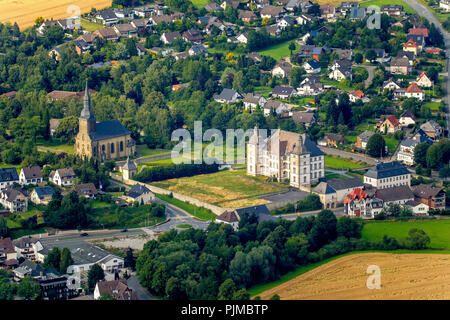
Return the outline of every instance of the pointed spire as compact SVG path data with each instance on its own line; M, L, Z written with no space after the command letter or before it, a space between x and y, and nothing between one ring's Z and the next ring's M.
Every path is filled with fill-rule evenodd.
M85 94L83 100L83 108L81 113L80 118L86 120L90 120L94 119L95 120L94 114L91 108L91 101L89 93L88 84L88 82L86 78Z

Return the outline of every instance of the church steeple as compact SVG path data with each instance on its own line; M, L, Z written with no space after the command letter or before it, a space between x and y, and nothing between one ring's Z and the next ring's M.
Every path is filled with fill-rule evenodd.
M91 101L88 88L88 81L86 80L85 94L83 100L83 108L81 112L80 119L85 120L94 120L95 122L95 117L93 112L91 108Z
M91 107L91 101L89 93L88 85L88 81L86 80L85 94L83 100L83 108L80 115L79 120L79 126L80 132L84 132L84 133L89 135L90 133L95 132L96 123L96 119L95 118L94 113Z

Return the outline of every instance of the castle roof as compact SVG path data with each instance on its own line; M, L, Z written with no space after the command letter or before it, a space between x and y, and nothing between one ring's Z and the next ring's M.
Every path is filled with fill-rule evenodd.
M130 134L130 131L124 127L122 123L118 120L111 120L97 123L95 128L95 132L90 133L90 136L93 141L103 140L126 135Z

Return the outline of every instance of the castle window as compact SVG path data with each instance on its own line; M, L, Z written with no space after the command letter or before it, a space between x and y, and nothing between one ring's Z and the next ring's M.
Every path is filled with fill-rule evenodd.
M105 145L102 145L102 150L104 153L105 149Z
M120 152L123 152L123 141L120 141Z
M114 143L111 143L111 153L114 153Z

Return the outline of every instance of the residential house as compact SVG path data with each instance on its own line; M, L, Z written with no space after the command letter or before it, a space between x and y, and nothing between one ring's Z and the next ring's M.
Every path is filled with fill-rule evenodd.
M367 143L370 138L376 132L370 131L364 131L364 132L360 134L357 138L356 145L356 147L365 151Z
M297 94L300 95L306 95L310 96L313 95L317 95L323 92L323 85L320 81L320 78L316 76L307 76L306 78L302 80L302 81L297 89Z
M204 7L206 11L211 12L215 12L220 11L221 7L216 3L210 3L208 4Z
M396 81L393 77L390 78L384 82L383 83L382 87L384 92L385 89L386 90L393 90L400 89L401 87Z
M355 102L358 100L362 100L364 103L369 101L368 97L360 90L356 90L349 93L349 99L351 102Z
M336 8L334 5L330 4L321 4L320 7L321 17L325 20L329 22L334 22L336 19Z
M339 81L346 79L352 80L352 65L351 61L345 60L336 60L331 66L331 71L329 74L329 78L332 79Z
M398 186L389 187L376 190L375 195L377 198L383 200L385 209L390 204L396 204L403 205L410 201L414 200L414 195L409 186L407 185L396 185Z
M342 144L346 142L345 138L341 135L339 134L331 133L325 136L325 140L327 141L327 146L337 148L338 144Z
M431 80L424 71L417 77L416 82L416 83L418 86L427 88L432 87L434 83Z
M117 34L118 34L119 38L128 38L137 37L138 35L137 30L131 23L128 23L124 24L118 24L114 26L114 29Z
M278 6L268 5L261 9L260 14L261 18L266 18L273 19L277 18L285 11L283 7L282 6Z
M119 18L115 13L114 11L109 9L105 9L105 10L98 11L95 16L96 19L100 21L103 25L110 26L119 23Z
M138 300L136 293L132 289L128 287L126 280L122 279L121 280L103 281L99 281L96 285L94 291L94 299L96 300L100 299L103 295L108 295L112 296L116 300Z
M278 22L277 21L277 26L282 30L286 29L288 27L292 27L296 25L297 21L293 17L287 16L283 16L285 17L280 18Z
M177 39L181 39L181 34L177 31L173 31L175 32L165 32L161 35L160 40L165 44L171 44Z
M142 18L140 19L135 19L130 22L133 27L138 30L138 32L142 30L150 27L151 25L148 19L144 19Z
M248 32L245 32L236 37L236 39L239 43L246 44L248 41Z
M149 23L156 26L156 25L164 23L168 24L176 20L176 17L175 17L171 15L154 15L149 17Z
M264 117L265 116L269 116L272 112L273 110L279 116L286 112L288 112L288 109L284 103L280 101L276 100L268 100L263 106Z
M11 186L15 183L19 183L19 176L18 176L16 168L0 168L0 189L3 189L9 186Z
M396 186L410 186L411 182L411 174L406 167L402 164L396 161L391 161L393 162L380 163L373 167L368 170L364 175L364 183L372 186L376 188L381 189L388 188Z
M5 265L11 265L12 260L16 260L16 264L18 264L17 259L18 259L16 250L15 249L12 240L11 242L11 238L7 237L6 238L0 237L0 267L2 267Z
M412 67L409 69L409 73L411 71L415 61L415 56L414 52L406 51L399 51L397 55L397 58L407 58L409 66Z
M411 70L411 66L408 58L406 57L394 57L391 59L390 68L390 72L393 74L400 74L407 75L409 74Z
M420 35L427 39L429 32L428 28L416 28L414 27L409 29L409 34L412 35Z
M413 113L408 109L401 114L399 121L400 125L404 127L408 127L409 125L413 125L416 123L416 119Z
M415 82L411 82L405 92L405 96L408 98L415 98L419 100L419 101L423 101L425 98L425 93Z
M425 123L420 126L420 127L431 140L436 141L442 138L444 133L443 129L438 123L433 120L430 120Z
M38 184L43 182L43 179L41 171L39 166L32 166L30 167L23 167L20 172L19 177L19 182L21 185Z
M271 24L273 25L268 25L264 26L264 28L267 32L270 35L274 37L279 37L281 35L281 31L278 26L277 24Z
M401 16L405 15L405 12L402 5L392 5L388 4L390 5L382 5L381 8L381 13L384 13L391 16Z
M409 200L404 204L405 206L410 208L414 216L426 216L430 214L428 214L429 208L429 206L423 203L415 201L416 200Z
M392 134L399 130L401 130L401 128L399 124L399 120L393 115L389 115L387 116L382 116L381 118L383 122L381 124L379 128L380 132L387 134L388 133L392 133Z
M240 10L238 15L238 19L239 19L245 22L249 22L255 19L257 19L257 15L252 11L248 10Z
M376 61L380 63L386 63L390 60L390 56L386 53L385 49L373 48L375 49L368 49L375 52L375 61Z
M296 125L303 124L307 130L312 124L313 124L317 122L317 117L315 112L294 111L292 111L292 112L292 118L294 122Z
M300 6L301 1L299 0L289 0L287 4L285 5L285 9L292 12L292 11L296 11Z
M313 22L315 18L313 16L306 14L301 14L295 19L298 25L305 25Z
M66 168L62 169L59 169L55 171L51 171L51 172L49 176L49 182L51 182L59 186L70 186L74 184L76 177L76 176L72 168Z
M240 101L242 97L240 93L233 89L224 88L220 94L218 95L214 95L214 99L216 102L223 103L235 103Z
M27 197L21 190L10 187L0 190L0 204L4 207L8 209L11 213L20 212L24 212L28 211L28 201Z
M128 201L132 201L134 202L136 201L140 203L142 202L145 204L155 200L155 196L153 192L144 185L142 185L138 183L133 186L127 193L126 198Z
M259 136L259 132L256 126L254 132L247 144L247 174L254 176L262 175L270 177L275 177L279 182L288 179L291 186L298 188L305 188L309 190L311 184L315 183L325 176L325 172L324 153L317 146L306 134L299 134L278 129L269 137L264 139Z
M116 16L121 19L134 19L134 13L132 10L124 9L114 8L113 10Z
M363 7L359 7L357 8L352 8L349 12L349 19L354 21L355 20L363 20L366 16L366 12L367 8Z
M274 76L284 78L289 76L289 74L293 67L292 64L286 61L282 60L280 60L276 65L272 71L272 76Z
M337 54L339 60L350 60L350 62L353 58L353 51L350 49L332 48L332 52Z
M40 242L38 238L33 237L29 235L29 236L22 237L13 241L14 248L17 253L18 258L22 257L25 259L31 259L31 260L35 259L35 251L41 249L42 249L41 243Z
M184 32L183 31L182 37L185 41L190 42L194 44L201 43L203 39L203 37L199 31L195 29L190 29Z
M365 188L356 188L348 194L344 200L344 211L348 216L353 217L358 217L368 219L374 219L377 215L383 211L384 205L383 200L376 198L374 192L370 192L369 190L365 190Z
M148 51L148 50L144 45L139 42L136 42L136 48L138 56L142 56L146 54Z
M237 9L240 3L239 1L235 0L224 0L220 6L223 10L226 10L227 6L231 6L233 9Z
M321 66L319 62L313 59L312 60L306 61L303 65L303 67L307 73L311 74L320 73L321 69Z
M93 33L94 36L97 37L103 41L114 41L112 42L118 41L119 37L114 28L112 27L105 27L107 28L103 28L95 30Z
M48 205L48 204L52 199L54 192L55 192L53 188L49 187L39 187L34 189L31 193L30 197L30 201L37 205Z
M202 54L206 55L206 57L209 53L207 49L206 49L204 45L199 44L195 44L190 47L192 48L189 48L188 53L191 56Z
M218 223L223 223L231 225L236 232L238 229L240 218L238 214L234 211L226 211L224 212L215 218L215 222Z
M439 7L443 9L444 12L450 12L450 0L440 0L439 3Z
M78 196L82 196L86 198L87 199L95 199L98 192L94 184L92 183L86 183L84 184L80 184L76 185L73 189L77 192Z
M246 56L252 60L256 63L260 63L262 60L262 56L255 52L250 52L252 53L248 53Z
M249 110L253 111L258 107L262 107L267 101L267 100L264 96L252 93L247 93L249 94L245 94L242 101L246 110L251 109Z
M76 51L78 55L82 55L87 52L89 52L91 48L91 45L85 41L81 39L79 40L74 40L73 42L75 47L75 51Z
M420 52L420 48L419 44L412 39L410 39L406 41L406 42L403 46L403 51L408 52L412 52L416 55L418 55Z
M443 188L434 187L430 185L425 184L421 184L413 187L414 199L415 201L426 204L429 208L434 209L446 209L446 194Z
M81 40L85 42L92 47L93 45L94 47L95 43L96 35L93 33L86 33L82 35L81 35L75 39L77 40Z
M332 179L325 182L321 182L314 188L312 192L320 197L322 203L326 209L335 208L342 205L347 195L352 192L356 188L362 188L364 185L359 178L352 178L350 179Z
M276 97L282 99L287 99L291 97L296 95L296 90L293 88L289 86L284 86L276 85L271 93L272 97Z
M416 146L420 143L418 140L411 139L409 138L404 138L400 143L399 150L397 154L397 159L398 161L410 166L414 165L414 150Z
M421 34L407 34L406 37L406 41L412 40L416 43L418 44L418 53L420 53L423 49L425 45L425 37Z

